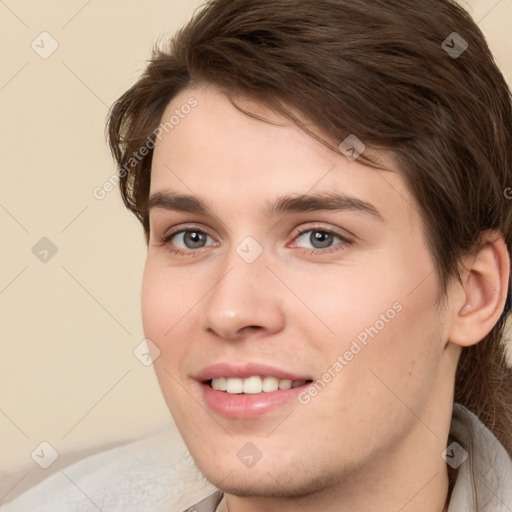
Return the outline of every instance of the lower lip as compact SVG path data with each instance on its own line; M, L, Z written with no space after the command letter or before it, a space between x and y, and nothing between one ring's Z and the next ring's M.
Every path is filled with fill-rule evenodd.
M201 383L204 401L209 408L220 415L229 418L239 418L248 419L260 417L297 398L298 394L306 388L310 383L298 387L285 390L279 390L272 392L264 392L256 394L230 394L226 392L215 390L206 383Z

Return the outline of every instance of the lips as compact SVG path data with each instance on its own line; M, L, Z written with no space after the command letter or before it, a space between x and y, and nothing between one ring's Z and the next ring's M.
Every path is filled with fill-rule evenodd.
M193 377L200 383L201 394L206 406L216 413L227 418L250 419L258 418L279 408L297 402L297 396L312 380L311 376L297 373L271 366L253 363L247 363L240 365L222 362L208 366Z
M195 379L201 382L209 381L215 378L234 378L245 379L256 376L263 377L274 377L279 380L304 381L312 380L312 376L296 373L269 365L254 363L248 363L237 365L230 363L219 362L206 367L195 375Z

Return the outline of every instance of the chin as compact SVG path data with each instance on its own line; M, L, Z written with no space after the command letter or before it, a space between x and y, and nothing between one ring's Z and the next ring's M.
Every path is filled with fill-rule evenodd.
M293 474L289 474L292 468L280 469L281 473L260 467L259 469L254 468L241 471L239 467L230 467L212 468L211 472L198 466L204 477L213 485L225 493L240 497L271 497L275 498L296 497L303 497L315 494L339 483L339 476L321 474L317 477L310 471L298 471L296 466L293 467Z

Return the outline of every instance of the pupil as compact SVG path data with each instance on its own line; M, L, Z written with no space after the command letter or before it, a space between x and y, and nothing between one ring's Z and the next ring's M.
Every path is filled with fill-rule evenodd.
M311 234L310 239L312 245L316 248L322 248L329 247L332 242L333 235L325 232L317 231Z
M184 240L185 244L190 248L194 248L201 247L203 246L205 241L205 237L203 233L192 231L190 232L185 233Z

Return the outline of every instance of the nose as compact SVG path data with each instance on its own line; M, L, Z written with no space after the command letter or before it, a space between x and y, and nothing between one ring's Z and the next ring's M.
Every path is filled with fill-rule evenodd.
M275 276L267 267L263 256L253 263L246 263L235 254L223 270L216 278L211 290L202 302L202 323L205 330L225 339L234 340L255 334L259 336L273 334L284 328L285 316Z

